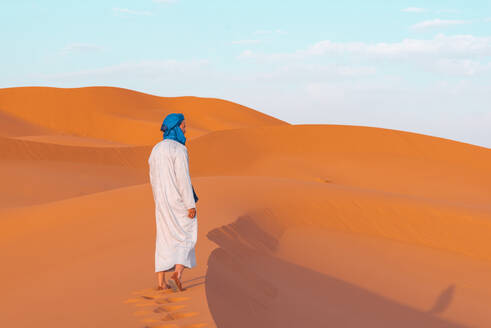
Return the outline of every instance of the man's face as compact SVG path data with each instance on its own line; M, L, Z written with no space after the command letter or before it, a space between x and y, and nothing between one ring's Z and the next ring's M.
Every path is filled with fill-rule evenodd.
M186 132L186 127L185 120L183 120L180 125L180 127L184 135Z

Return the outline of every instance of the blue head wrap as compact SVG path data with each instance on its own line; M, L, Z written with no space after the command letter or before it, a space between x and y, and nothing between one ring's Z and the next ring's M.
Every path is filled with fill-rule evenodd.
M163 131L163 139L171 139L179 142L185 146L186 139L183 132L180 127L180 125L184 119L184 115L180 113L173 113L168 115L164 120L161 127L161 131Z

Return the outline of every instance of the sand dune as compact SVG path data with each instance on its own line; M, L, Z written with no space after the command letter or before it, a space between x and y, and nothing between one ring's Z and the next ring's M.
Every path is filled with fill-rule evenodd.
M240 105L218 99L189 97L166 98L149 95L125 89L106 87L98 87L70 89L34 87L10 88L0 90L0 111L4 113L26 121L26 124L35 124L57 132L90 137L134 145L153 144L161 136L159 131L163 116L174 111L182 112L188 119L190 139L202 135L211 131L256 126L287 124L279 120Z
M327 125L293 126L244 107L220 100L189 97L163 98L115 88L56 89L52 88L14 88L0 90L0 161L2 182L0 208L0 248L2 289L0 327L294 327L486 327L490 325L491 285L488 281L491 270L491 150L444 139L386 129ZM185 293L174 294L153 291L154 207L148 179L146 162L152 145L161 138L159 127L164 114L174 111L186 113L190 130L189 148L193 183L199 195L198 266L184 274Z
M0 126L1 136L15 137L18 136L25 136L43 134L52 133L49 129L27 122L12 115L8 114L0 110Z
M490 264L471 255L464 255L456 250L444 251L442 245L423 245L422 240L437 242L449 233L448 227L438 236L430 229L418 231L418 222L407 222L414 216L421 217L420 222L438 219L439 207L416 208L406 214L403 205L394 205L389 209L382 198L364 203L362 195L340 193L327 185L264 177L222 177L218 178L196 178L195 183L203 202L200 208L199 266L185 277L188 285L206 275L206 296L202 285L192 287L181 296L188 297L181 312L200 314L186 319L189 324L204 322L228 326L233 319L237 328L259 323L311 322L316 311L324 314L315 319L319 324L334 323L338 326L354 325L379 326L381 322L390 322L397 326L448 327L475 326L490 320L487 309L491 289L487 281ZM54 310L66 313L66 318L58 319L60 325L86 326L91 323L137 326L138 320L157 320L162 316L151 311L142 317L132 315L144 310L135 305L121 303L142 296L163 298L144 290L152 285L152 273L142 269L152 265L153 240L152 201L150 187L146 184L17 210L2 214L2 257L9 259L9 270L3 272L4 281L9 281L19 287L9 289L3 307L13 314L5 319L26 326L40 321L48 323ZM300 197L305 207L294 206L299 194L311 195L318 193L320 187L328 193L319 197L332 199L324 204L319 198L309 202ZM390 234L400 231L414 238L404 242L394 242ZM140 297L138 304L149 306L153 310L160 306ZM358 218L362 210L350 205L355 196L366 213ZM33 317L21 317L24 307L32 309ZM29 279L33 265L41 273L34 279ZM352 311L361 311L357 322L352 315ZM297 194L280 192L295 187ZM446 226L459 226L455 218ZM69 303L62 303L67 294L72 296ZM207 301L211 314L202 308ZM402 214L390 220L392 212ZM442 293L452 285L448 296ZM71 275L77 280L75 286L70 279ZM325 312L330 308L334 313L330 316ZM475 227L468 229L477 236Z
M54 142L0 137L0 174L4 188L0 189L0 207L13 207L36 204L78 196L125 186L143 183L148 181L145 159L149 151L149 146L111 146L107 143L77 138L76 145L59 142L66 140L58 136L53 136Z
M384 321L390 326L404 327L425 326L485 326L484 322L489 322L487 311L491 290L486 278L491 267L489 261L471 252L476 251L487 257L490 253L488 245L484 250L489 229L489 213L481 216L465 210L450 209L434 204L407 203L406 199L390 198L390 204L385 196L342 190L330 185L316 185L312 183L262 177L223 178L222 194L212 196L221 199L245 190L251 190L251 194L242 195L243 206L257 210L238 215L233 223L211 230L207 237L221 246L208 258L207 295L211 310L219 325L228 326L233 318L241 317L239 328L264 321L280 325L310 323L319 325L380 327ZM467 251L447 248L444 244L451 247L470 247ZM469 236L475 236L477 241L464 240ZM487 231L480 236L478 230L485 227ZM293 189L297 192L291 194L283 191ZM324 314L314 319L314 315L319 312Z
M52 161L82 163L95 163L103 165L114 165L130 167L139 167L141 168L145 166L145 157L151 149L151 147L145 146L108 146L104 147L96 146L89 146L69 145L58 143L51 143L44 141L42 142L30 140L22 140L15 138L4 138L0 137L0 143L2 158L12 160L39 161Z
M131 185L139 184L148 180L146 174L140 170L123 166L76 162L63 162L51 160L36 161L16 160L0 160L0 177L3 186L0 190L0 208L10 208L38 204L55 201Z
M367 190L374 190L411 196L485 207L491 210L491 176L490 171L491 153L488 149L444 139L400 131L365 127L324 125L263 127L230 131L219 131L191 141L192 156L195 161L191 162L191 168L194 174L200 176L231 175L254 175L296 178L355 187Z

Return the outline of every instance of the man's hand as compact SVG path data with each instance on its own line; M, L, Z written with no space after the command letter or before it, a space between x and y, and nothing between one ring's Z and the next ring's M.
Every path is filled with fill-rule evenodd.
M196 208L191 208L193 209L188 209L188 218L193 219L196 215Z

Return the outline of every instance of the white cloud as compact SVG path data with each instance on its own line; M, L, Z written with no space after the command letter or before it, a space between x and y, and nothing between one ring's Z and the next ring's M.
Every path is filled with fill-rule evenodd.
M412 56L439 56L443 57L454 56L461 56L465 57L472 56L484 56L491 55L491 37L478 37L470 35L460 35L448 36L439 34L432 39L427 40L413 39L405 39L399 42L389 43L340 42L333 42L328 40L319 42L305 50L298 51L295 53L304 55L347 54L362 55L376 57L397 57L402 58Z
M140 11L132 10L125 8L114 8L112 9L114 13L125 14L139 16L149 16L153 15L152 12L146 11Z
M491 22L491 17L489 18L484 19L485 22Z
M278 68L259 73L253 73L242 76L242 79L250 82L257 81L262 81L283 83L285 81L295 81L295 83L310 82L321 82L327 79L337 81L368 76L373 76L377 71L375 67L371 66L349 65L323 64L297 63L291 63L278 67Z
M435 68L441 73L452 75L465 76L474 76L474 75L490 71L491 69L491 63L483 64L477 61L468 59L452 59L444 58L436 61Z
M341 66L343 67L338 67L338 71L339 75L352 77L357 76L373 75L377 72L377 68L370 66Z
M254 40L240 40L232 41L232 44L239 44L237 45L244 44L256 44L261 42L261 40L256 40L252 39Z
M412 28L415 29L423 29L434 28L445 27L449 26L466 24L470 23L469 21L459 20L452 20L432 19L434 20L429 20L418 23L413 25Z
M427 11L427 9L423 8L411 7L409 7L401 10L402 12L411 13L422 13Z
M435 73L449 75L458 75L464 77L469 77L489 71L489 65L485 59L491 55L491 37L478 37L470 35L460 35L448 36L439 33L432 39L423 40L419 39L405 39L399 42L387 43L341 42L335 42L328 40L318 42L307 48L288 53L261 53L248 49L239 54L238 59L262 62L266 62L274 68L280 65L284 67L295 67L296 73L288 75L305 76L315 80L321 77L329 76L347 77L352 76L359 77L374 74L381 68L390 68L394 65L413 66L423 73ZM342 62L344 66L326 66L326 63L334 61ZM285 72L275 72L276 76L281 73L286 76ZM315 66L304 65L308 62Z
M88 53L99 52L103 50L103 48L99 46L94 44L82 43L72 43L67 45L62 49L61 50L61 54L65 55L77 53Z
M158 3L174 3L178 1L176 0L153 0L153 2Z

